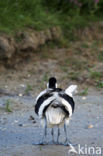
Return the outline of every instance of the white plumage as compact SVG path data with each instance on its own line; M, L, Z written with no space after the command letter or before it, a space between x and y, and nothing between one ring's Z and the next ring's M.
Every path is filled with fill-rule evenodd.
M73 93L75 93L77 89L77 85L70 85L65 91L66 94L72 97L73 97Z
M46 114L47 123L48 127L54 127L56 125L61 125L63 123L65 115L63 110L60 108L56 109L50 106L47 110L45 114Z

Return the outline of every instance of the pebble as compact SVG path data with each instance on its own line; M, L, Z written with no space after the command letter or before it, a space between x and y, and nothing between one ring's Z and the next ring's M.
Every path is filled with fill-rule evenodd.
M16 123L20 121L16 120L14 122Z
M23 84L19 84L21 85L19 86L24 88L26 86Z
M29 120L35 120L35 118L31 115L30 114Z
M18 124L18 126L23 127L28 127L32 125L33 124Z
M0 130L5 131L7 128L0 127Z
M24 125L22 124L18 124L18 126L22 127Z
M30 75L29 73L27 76L28 78L32 76Z
M19 96L22 97L24 95L20 93L19 92Z
M6 90L8 87L6 84L5 86Z
M89 127L87 128L91 128L95 127L91 124L87 126Z
M86 100L86 97L82 97L83 100Z

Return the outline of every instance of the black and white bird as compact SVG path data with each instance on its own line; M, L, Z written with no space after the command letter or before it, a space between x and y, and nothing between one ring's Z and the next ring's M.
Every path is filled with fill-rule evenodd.
M39 94L36 99L35 112L39 117L41 121L41 123L44 129L44 132L42 140L40 144L43 144L47 133L47 127L48 127L52 128L51 132L52 136L52 142L54 142L54 132L53 127L57 126L58 128L57 142L59 145L60 127L60 126L64 126L64 130L66 135L66 139L64 145L69 145L71 144L68 137L67 128L69 124L70 119L74 111L75 105L73 98L73 92L76 90L77 86L78 85L72 85L70 86L65 90L62 89L57 87L57 83L56 78L52 77L49 80L48 84L47 82L47 89L46 89Z

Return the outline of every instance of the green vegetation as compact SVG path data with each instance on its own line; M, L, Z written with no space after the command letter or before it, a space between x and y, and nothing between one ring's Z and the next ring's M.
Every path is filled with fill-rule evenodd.
M40 86L40 87L42 90L45 86L49 78L49 75L47 71L43 76ZM45 84L45 82L46 82L46 83Z
M99 88L103 88L103 81L96 80L98 81L96 81L96 86Z
M95 71L94 71L90 69L90 77L94 82L95 86L99 88L103 88L103 79L102 81L103 77L103 72Z
M0 30L6 32L10 33L14 31L31 27L32 28L39 29L37 30L43 29L47 27L49 27L56 24L56 19L54 14L48 13L47 12L45 7L43 7L42 2L42 0L10 0L6 0L4 1L0 1Z
M78 80L79 75L80 77L80 72L73 72L69 73L69 76L71 80Z
M9 99L6 101L6 105L5 110L8 112L12 112L11 108L10 110L10 105L11 103Z
M26 87L25 92L26 95L28 95L30 91L32 91L33 90L31 85L29 83Z
M84 96L88 95L88 88L86 88L80 93L79 94L80 96Z
M95 71L91 71L90 74L91 74L91 78L94 79L102 78L102 73L100 72Z
M101 62L103 62L103 51L100 51L97 57L99 58L97 59Z
M84 43L80 46L83 48L89 48L89 45L86 43Z
M69 34L70 39L73 39L72 31L79 28L82 28L87 25L92 21L94 21L101 20L103 11L102 8L103 4L103 0L99 1L99 2L91 0L92 1L85 0L81 0L77 3L75 3L75 1L70 2L69 0L68 1L64 0L51 0L53 1L47 0L3 0L5 1L0 1L0 31L1 31L9 33L15 32L19 30L23 30L29 28L33 28L37 30L41 30L52 27L53 26L60 26L63 30L63 31L66 37Z

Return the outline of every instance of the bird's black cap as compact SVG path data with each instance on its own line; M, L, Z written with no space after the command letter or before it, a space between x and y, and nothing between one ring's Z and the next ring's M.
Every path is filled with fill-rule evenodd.
M56 83L57 81L55 77L51 77L49 80L49 82L48 87L53 89L56 88Z

